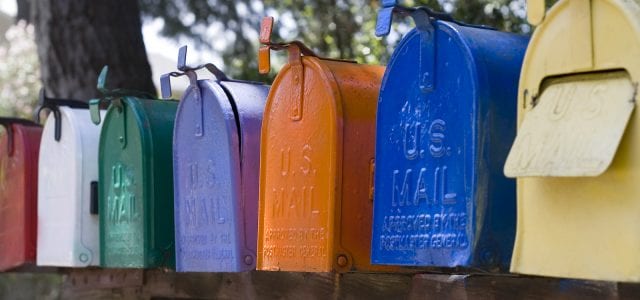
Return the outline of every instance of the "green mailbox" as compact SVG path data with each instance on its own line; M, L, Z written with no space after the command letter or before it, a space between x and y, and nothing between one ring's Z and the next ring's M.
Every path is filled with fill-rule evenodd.
M130 91L104 89L108 68L104 67L98 79L98 88L103 94L103 98L90 100L90 109L92 121L98 125L101 121L99 110L101 105L109 105L100 134L99 158L98 208L100 227L100 259L102 267L121 268L153 268L158 267L175 268L174 243L173 181L172 164L172 134L178 101L159 100L150 95Z

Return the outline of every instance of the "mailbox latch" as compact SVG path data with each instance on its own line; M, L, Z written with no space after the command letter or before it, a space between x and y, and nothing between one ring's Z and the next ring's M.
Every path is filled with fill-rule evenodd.
M291 120L298 121L302 119L304 98L304 68L302 60L302 56L310 56L317 57L317 55L300 41L295 41L284 43L276 43L271 41L271 37L273 29L274 17L264 17L261 24L260 33L260 42L262 45L259 50L259 72L262 74L267 74L271 71L270 62L270 50L288 50L289 57L288 61L292 72L292 82L290 94L292 98L291 105Z
M66 106L71 108L88 109L89 105L86 103L78 100L66 99L56 99L47 97L43 87L40 92L39 104L35 111L35 119L36 123L40 123L40 114L43 109L49 109L53 115L55 124L54 131L54 138L56 142L59 142L61 138L61 133L62 129L61 118L59 107L62 106Z
M195 121L195 131L194 133L196 137L202 137L204 134L204 111L201 91L198 85L198 80L196 71L205 68L215 76L217 81L229 81L228 77L221 70L211 63L202 64L195 67L191 67L186 64L187 46L182 46L179 50L177 68L180 72L172 72L162 75L160 79L161 83L161 88L162 98L167 99L172 97L172 91L170 78L173 77L187 76L190 82L189 88L192 89L195 94L196 105L199 110L198 116Z

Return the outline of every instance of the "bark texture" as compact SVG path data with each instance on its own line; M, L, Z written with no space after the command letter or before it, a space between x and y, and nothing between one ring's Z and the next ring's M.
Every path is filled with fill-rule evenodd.
M140 10L137 1L127 0L38 0L31 2L32 18L35 28L43 85L46 89L48 95L56 97L73 98L85 101L91 98L99 96L96 86L98 74L104 65L109 65L108 88L125 88L149 92L155 95L156 91L152 81L151 69L147 58L141 30Z
M30 9L32 0L16 0L17 2L17 14L15 20L17 22L21 20L23 20L29 23L31 23L31 11Z

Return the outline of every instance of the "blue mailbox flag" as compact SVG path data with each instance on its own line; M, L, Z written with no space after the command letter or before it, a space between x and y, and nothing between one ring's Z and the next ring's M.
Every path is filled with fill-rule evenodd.
M515 182L502 174L503 165L516 131L516 104L519 74L528 38L483 27L457 23L447 15L435 13L426 8L408 8L397 6L393 0L383 2L376 29L377 36L388 34L393 14L409 15L415 20L416 28L406 35L392 55L383 80L378 104L372 263L392 265L477 268L493 271L508 269L515 233L516 205Z
M260 83L231 80L211 63L196 67L186 67L186 46L180 49L178 69L184 73L176 72L162 76L162 92L165 99L171 96L169 77L186 75L191 82L180 102L175 122L173 147L176 251L176 269L180 272L240 272L254 269L256 258L259 167L261 122L269 86ZM195 70L205 68L215 75L215 80L210 79L198 80Z

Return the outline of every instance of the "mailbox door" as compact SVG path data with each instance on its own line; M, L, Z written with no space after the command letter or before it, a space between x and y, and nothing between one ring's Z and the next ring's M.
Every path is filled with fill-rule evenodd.
M243 220L240 200L241 190L239 140L236 116L230 100L218 82L207 80L200 80L198 89L191 87L184 96L179 106L174 135L174 160L176 253L177 270L183 272L236 272L244 270L243 255L240 251L245 238L238 229Z
M256 260L258 217L259 179L260 157L260 143L263 114L270 86L256 84L252 84L230 81L224 81L220 84L232 98L238 113L237 119L240 125L241 143L240 147L241 167L241 202L243 221L239 226L239 232L244 232L243 244L240 252L244 253L243 264L246 269L255 269Z
M98 180L98 152L100 127L93 124L86 109L73 109L65 106L59 108L61 119L61 134L59 142L55 140L55 118L51 114L44 125L39 158L38 231L38 246L37 265L78 267L99 264L99 239L98 216L90 212L91 190L91 183Z
M635 1L559 1L547 14L534 33L524 61L520 84L518 109L520 126L517 139L521 138L522 129L538 109L545 107L544 101L557 101L557 114L544 114L548 121L555 126L545 145L556 147L560 154L573 150L577 159L560 169L547 169L541 174L518 178L518 227L511 268L513 272L539 275L617 281L640 281L640 204L638 183L640 179L640 161L635 154L640 145L638 113L632 113L638 100L633 83L640 80L640 66L637 62L640 52L640 40L638 36L640 5ZM522 152L533 162L554 162L553 152L532 143L531 151ZM534 107L532 99L560 87L566 91L559 97L543 97ZM591 119L578 127L568 128L569 120ZM521 167L522 176L529 171L526 164L514 164ZM579 166L588 167L579 175ZM615 120L605 120L608 115L615 116ZM604 147L612 147L613 151L603 151ZM610 111L621 106L623 111ZM615 94L627 90L632 93ZM561 174L574 173L571 177ZM586 104L576 106L573 102Z
M258 255L257 269L264 270L327 272L332 270L334 239L340 234L335 231L336 198L340 195L342 152L342 102L338 88L324 62L314 58L302 57L303 74L294 74L289 63L283 67L272 86L265 109L261 141L260 192ZM292 96L294 91L300 91L300 95Z
M100 164L99 173L100 183L99 202L101 253L101 265L108 267L173 267L175 263L173 212L172 132L178 102L139 99L132 97L124 97L121 108L112 105L106 115L100 139Z
M99 155L99 200L101 265L105 267L146 267L145 256L149 243L146 223L149 219L145 203L150 200L149 179L144 169L149 167L153 154L148 152L150 140L148 131L142 126L150 124L146 115L140 113L140 109L135 107L140 104L134 101L122 101L122 108L118 108L112 105L107 112L101 132Z
M37 220L37 171L38 151L42 129L37 126L27 126L12 124L13 136L13 151L9 156L7 134L5 133L0 141L0 271L7 270L35 260L36 256Z
M414 30L407 35L394 52L383 81L379 102L377 122L374 218L372 245L372 263L417 266L505 268L509 260L515 228L515 184L500 173L510 141L515 133L515 106L508 102L516 96L519 67L527 41L523 38L494 31L460 26L439 21L435 24L435 39L423 41L418 30ZM421 88L423 76L420 72L427 72L432 78L433 85L428 89ZM428 61L419 68L415 61ZM421 47L434 49L420 52Z

